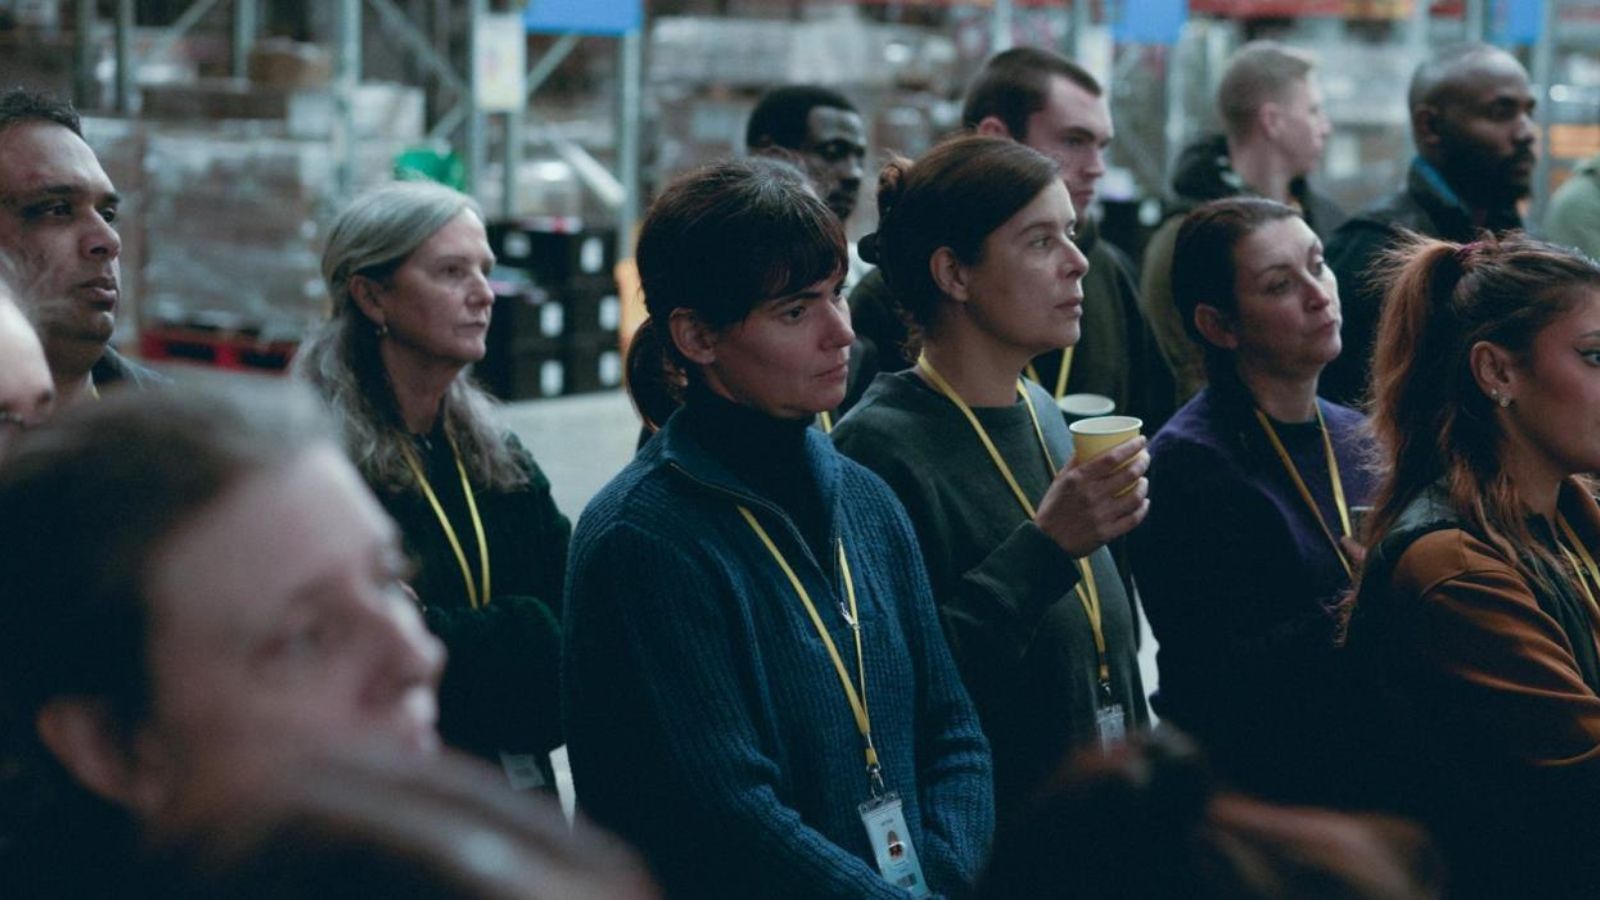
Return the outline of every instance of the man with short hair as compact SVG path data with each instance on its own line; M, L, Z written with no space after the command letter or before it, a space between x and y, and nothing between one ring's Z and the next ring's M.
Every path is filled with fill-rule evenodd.
M1206 384L1203 350L1190 337L1171 293L1171 266L1177 232L1187 212L1211 200L1243 195L1257 195L1296 207L1324 243L1346 217L1336 203L1310 188L1307 177L1318 167L1330 128L1315 74L1315 60L1304 52L1269 40L1246 43L1228 61L1217 89L1216 102L1224 133L1204 136L1184 149L1175 164L1171 181L1174 196L1167 217L1146 246L1141 282L1143 310L1177 383L1177 402L1185 402Z
M1075 242L1090 263L1083 281L1084 303L1081 338L1074 347L1045 354L1032 361L1032 375L1058 398L1067 393L1093 393L1111 398L1119 411L1142 417L1150 433L1173 411L1171 382L1141 314L1130 262L1123 252L1099 237L1095 221L1085 212L1096 196L1097 184L1106 171L1105 152L1115 133L1104 90L1090 73L1061 55L1035 47L1009 49L991 58L969 88L963 111L963 124L974 133L1010 138L1055 159L1079 219ZM906 329L895 312L881 273L870 273L850 296L857 335L874 344L887 372L915 363L903 351Z
M1344 314L1342 354L1322 373L1321 394L1331 400L1353 406L1365 399L1372 350L1385 287L1370 269L1406 230L1454 242L1469 242L1484 231L1497 232L1524 227L1516 204L1530 193L1538 138L1532 118L1535 102L1526 71L1513 55L1490 45L1473 43L1447 48L1420 65L1413 76L1408 94L1413 141L1417 152L1403 190L1345 222L1328 244L1327 259L1340 280Z
M121 358L110 346L120 294L120 240L114 228L120 198L92 149L83 139L78 115L70 105L19 88L0 93L0 248L15 264L19 302L37 327L54 380L58 404L65 406L119 381L140 385L159 380L158 376Z
M6 449L21 432L40 424L49 416L54 404L55 390L41 344L32 327L14 301L11 290L0 271L0 457L4 456Z
M853 104L841 94L823 87L798 85L775 88L762 96L752 114L746 128L746 148L752 153L778 148L798 157L819 195L842 222L847 221L856 207L861 186L866 148L866 133L863 119Z

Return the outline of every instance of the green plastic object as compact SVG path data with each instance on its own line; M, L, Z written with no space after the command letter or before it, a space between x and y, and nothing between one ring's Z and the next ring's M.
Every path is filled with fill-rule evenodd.
M428 180L440 183L457 190L464 190L466 183L465 166L458 155L450 151L443 151L430 147L413 147L398 153L394 160L394 175L397 180Z

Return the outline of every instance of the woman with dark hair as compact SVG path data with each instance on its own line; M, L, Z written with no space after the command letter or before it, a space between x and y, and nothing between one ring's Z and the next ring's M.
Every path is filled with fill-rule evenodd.
M833 434L840 449L884 478L904 503L920 538L946 634L994 750L997 805L1003 819L1065 752L1087 741L1110 745L1149 719L1138 667L1132 606L1105 544L1130 530L1146 515L1144 439L1137 438L1086 463L1074 463L1072 438L1048 391L1019 377L1031 358L1077 341L1086 261L1071 240L1076 215L1054 162L1013 140L963 136L940 145L916 162L892 161L879 177L880 230L867 245L922 343L915 368L881 376Z
M1514 235L1461 245L1418 238L1393 253L1373 372L1373 427L1381 449L1382 477L1372 518L1369 553L1349 627L1348 646L1368 683L1367 698L1386 715L1373 734L1395 753L1381 757L1394 802L1436 830L1458 875L1456 897L1593 897L1600 893L1600 574L1600 510L1583 475L1600 470L1600 266L1575 252Z
M480 214L470 197L426 181L381 186L359 198L334 221L322 265L333 304L332 319L306 342L295 362L296 374L319 389L338 418L352 459L402 531L407 554L416 568L412 582L428 623L450 651L441 691L440 730L447 743L504 765L514 786L554 785L547 752L562 743L558 706L559 613L570 524L554 505L548 481L519 441L495 421L493 401L467 378L466 369L483 358L493 296L486 279L493 262Z
M0 471L0 543L7 556L0 574L0 879L6 897L165 897L159 874L144 871L146 845L191 827L228 803L252 803L263 782L320 753L362 748L413 757L434 752L435 692L443 650L426 631L403 584L395 530L342 454L330 425L311 396L278 388L223 392L176 388L87 404L21 437Z
M974 879L993 826L988 747L939 631L914 533L890 491L874 476L839 455L810 423L818 412L836 407L844 393L852 334L840 288L845 270L845 241L839 221L789 167L754 160L713 165L678 178L656 201L642 225L637 256L649 318L643 328L686 381L684 404L586 509L572 541L564 665L565 719L575 788L585 811L641 848L670 896L899 897L964 892Z
M1340 307L1335 276L1323 261L1321 241L1292 208L1257 197L1213 201L1191 212L1178 231L1173 268L1174 295L1191 334L1204 351L1209 384L1174 416L1152 442L1150 482L1163 501L1131 539L1132 563L1141 598L1157 639L1160 680L1155 709L1202 741L1220 771L1250 790L1287 801L1336 800L1346 750L1335 646L1333 606L1348 589L1361 556L1352 539L1351 507L1368 502L1372 483L1364 462L1369 449L1360 413L1317 398L1319 372L1340 352Z

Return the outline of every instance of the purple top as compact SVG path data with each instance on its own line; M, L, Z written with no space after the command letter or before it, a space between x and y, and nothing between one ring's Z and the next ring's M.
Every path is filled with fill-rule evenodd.
M1140 596L1158 642L1159 687L1155 710L1201 739L1221 771L1250 788L1290 800L1321 796L1307 764L1338 764L1325 733L1343 700L1329 605L1348 589L1351 580L1255 416L1251 399L1243 390L1212 385L1188 402L1151 441L1150 515L1130 536L1131 562ZM1318 400L1333 443L1348 505L1366 505L1374 489L1364 417L1352 409ZM1309 422L1273 424L1334 535L1341 533L1320 425Z

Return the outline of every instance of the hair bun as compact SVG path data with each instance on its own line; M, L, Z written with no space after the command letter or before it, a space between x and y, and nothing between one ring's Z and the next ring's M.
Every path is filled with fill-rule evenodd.
M863 236L858 243L857 250L859 256L864 262L876 266L881 264L880 241L878 233L874 232Z
M880 172L877 184L877 202L881 227L882 220L886 219L902 197L908 172L912 165L911 160L895 155L889 159Z

